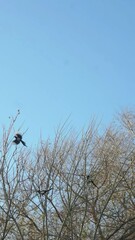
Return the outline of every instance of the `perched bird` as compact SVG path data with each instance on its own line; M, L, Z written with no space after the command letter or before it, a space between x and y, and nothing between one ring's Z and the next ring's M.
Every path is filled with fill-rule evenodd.
M90 175L87 175L87 180L91 179L90 178Z
M16 133L15 137L14 135L15 140L13 142L18 145L20 142L25 146L26 146L26 144L22 139L22 135L18 133Z
M90 175L87 175L87 183L90 183L91 182L94 186L98 188L96 184L94 182L90 177Z
M50 189L44 190L37 190L38 193L43 196L44 195L51 190L53 189L51 187Z

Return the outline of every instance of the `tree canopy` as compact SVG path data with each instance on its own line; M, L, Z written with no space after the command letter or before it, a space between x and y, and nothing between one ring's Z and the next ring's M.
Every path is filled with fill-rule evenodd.
M42 140L36 150L26 148L22 145L13 146L14 128L15 122L17 121L18 115L13 118L8 129L3 128L3 134L1 138L0 156L0 239L10 239L35 240L39 239L50 240L85 240L89 239L94 240L135 240L135 113L126 111L120 114L116 120L101 134L100 128L93 119L90 124L89 127L78 136L71 132L67 134L66 127L62 126L57 132L53 142Z

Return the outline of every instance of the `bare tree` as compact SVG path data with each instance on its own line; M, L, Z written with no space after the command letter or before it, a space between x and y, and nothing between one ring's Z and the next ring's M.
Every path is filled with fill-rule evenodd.
M54 141L50 144L49 140L45 141L41 140L38 148L31 151L29 148L25 149L23 145L18 147L13 145L14 128L19 114L11 120L11 123L7 131L4 127L1 145L0 178L0 239L29 239L34 240L38 239L51 240L85 240L89 239L98 240L131 240L135 239L135 148L134 144L135 137L134 133L135 125L135 115L131 112L124 112L119 117L120 121L107 128L101 136L99 128L93 120L87 130L78 136L67 130L64 124L56 133Z

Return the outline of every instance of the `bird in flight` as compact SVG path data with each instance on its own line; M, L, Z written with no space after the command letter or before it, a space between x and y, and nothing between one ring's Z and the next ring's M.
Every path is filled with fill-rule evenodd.
M26 144L22 139L22 135L20 133L16 133L15 137L14 135L15 140L13 142L18 145L20 142L25 146L26 146Z
M38 193L43 196L44 195L51 190L53 189L51 187L50 189L44 190L37 190Z

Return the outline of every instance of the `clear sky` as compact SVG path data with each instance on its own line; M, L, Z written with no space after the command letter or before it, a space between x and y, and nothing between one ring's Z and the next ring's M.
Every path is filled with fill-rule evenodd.
M8 115L14 115L19 108L21 112L19 125L24 122L23 129L29 128L26 137L30 145L35 142L41 131L44 139L51 135L60 123L65 121L69 115L73 127L79 129L88 124L90 119L94 115L105 123L110 122L115 113L126 108L134 108L135 104L135 0L36 0L5 0L0 2L0 106L1 112L0 124L7 124L9 120ZM28 137L31 135L32 139Z

